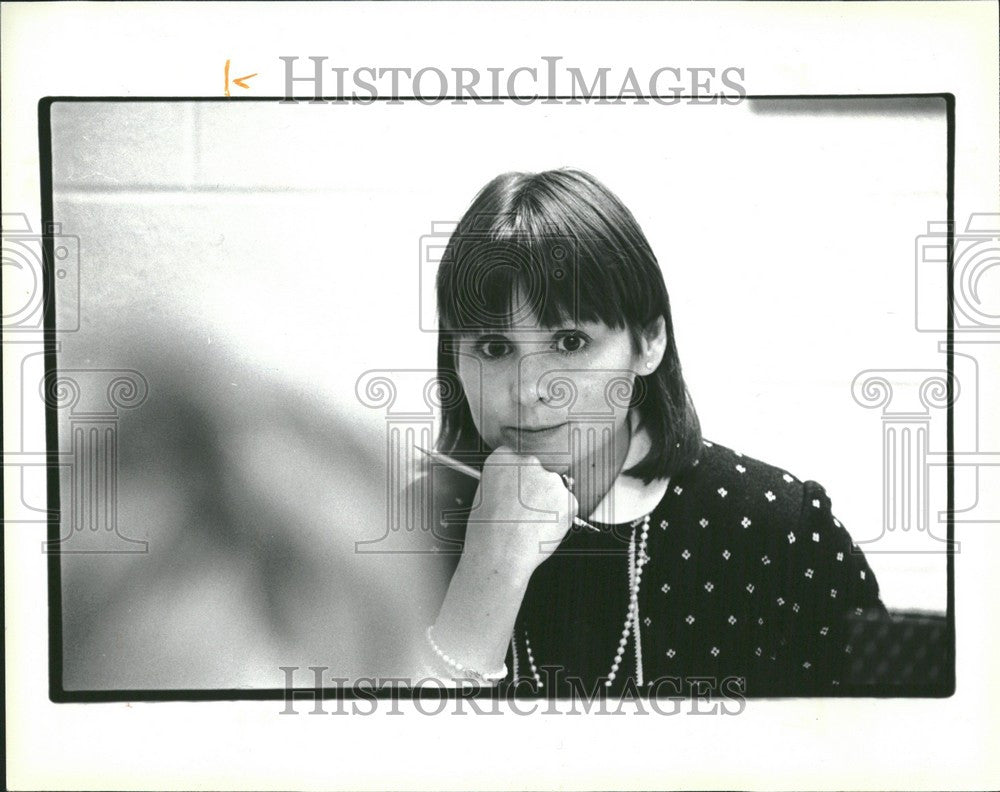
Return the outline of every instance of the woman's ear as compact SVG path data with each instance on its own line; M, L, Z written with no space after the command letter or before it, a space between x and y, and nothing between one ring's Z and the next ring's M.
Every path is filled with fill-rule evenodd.
M641 355L638 373L642 375L648 375L657 369L662 361L665 352L667 340L664 317L660 315L646 326L641 335L640 342L640 351Z

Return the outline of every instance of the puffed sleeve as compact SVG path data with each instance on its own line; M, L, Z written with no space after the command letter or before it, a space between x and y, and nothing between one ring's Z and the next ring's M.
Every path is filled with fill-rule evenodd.
M851 616L865 614L888 618L888 613L880 597L878 582L863 553L845 528L833 514L829 497L821 484L806 480L803 487L803 497L798 528L789 532L792 551L786 573L790 590L800 609L790 617L785 646L786 669L795 685L816 693L835 692L843 683L853 658L849 638Z

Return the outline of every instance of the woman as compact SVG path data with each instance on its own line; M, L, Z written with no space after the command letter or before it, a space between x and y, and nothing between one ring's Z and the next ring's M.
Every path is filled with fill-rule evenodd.
M442 428L436 450L479 471L480 479L435 464L432 470L438 549L455 549L453 571L438 615L426 633L425 672L490 684L524 684L553 696L568 693L574 676L585 689L660 691L660 680L740 677L749 695L836 691L851 659L845 617L865 609L884 611L873 572L831 510L822 486L704 440L682 376L662 270L629 209L592 176L573 169L534 174L501 174L480 192L450 238L438 273L439 373L443 385Z

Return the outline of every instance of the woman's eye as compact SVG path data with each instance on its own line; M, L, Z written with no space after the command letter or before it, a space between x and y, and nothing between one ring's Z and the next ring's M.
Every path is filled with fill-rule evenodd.
M573 353L581 351L587 345L588 341L582 334L574 332L561 336L556 342L556 346L559 351L565 353Z
M509 344L506 339L500 336L483 337L477 342L476 347L477 351L483 356L489 359L494 359L502 357L509 352Z

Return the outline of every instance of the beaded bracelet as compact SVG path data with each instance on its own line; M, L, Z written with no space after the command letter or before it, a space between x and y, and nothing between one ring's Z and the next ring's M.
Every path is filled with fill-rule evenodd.
M425 634L429 645L439 659L455 671L466 676L482 682L491 683L505 679L508 675L508 669L505 662L498 671L485 673L469 668L445 654L434 640L432 633L433 627L429 625Z

